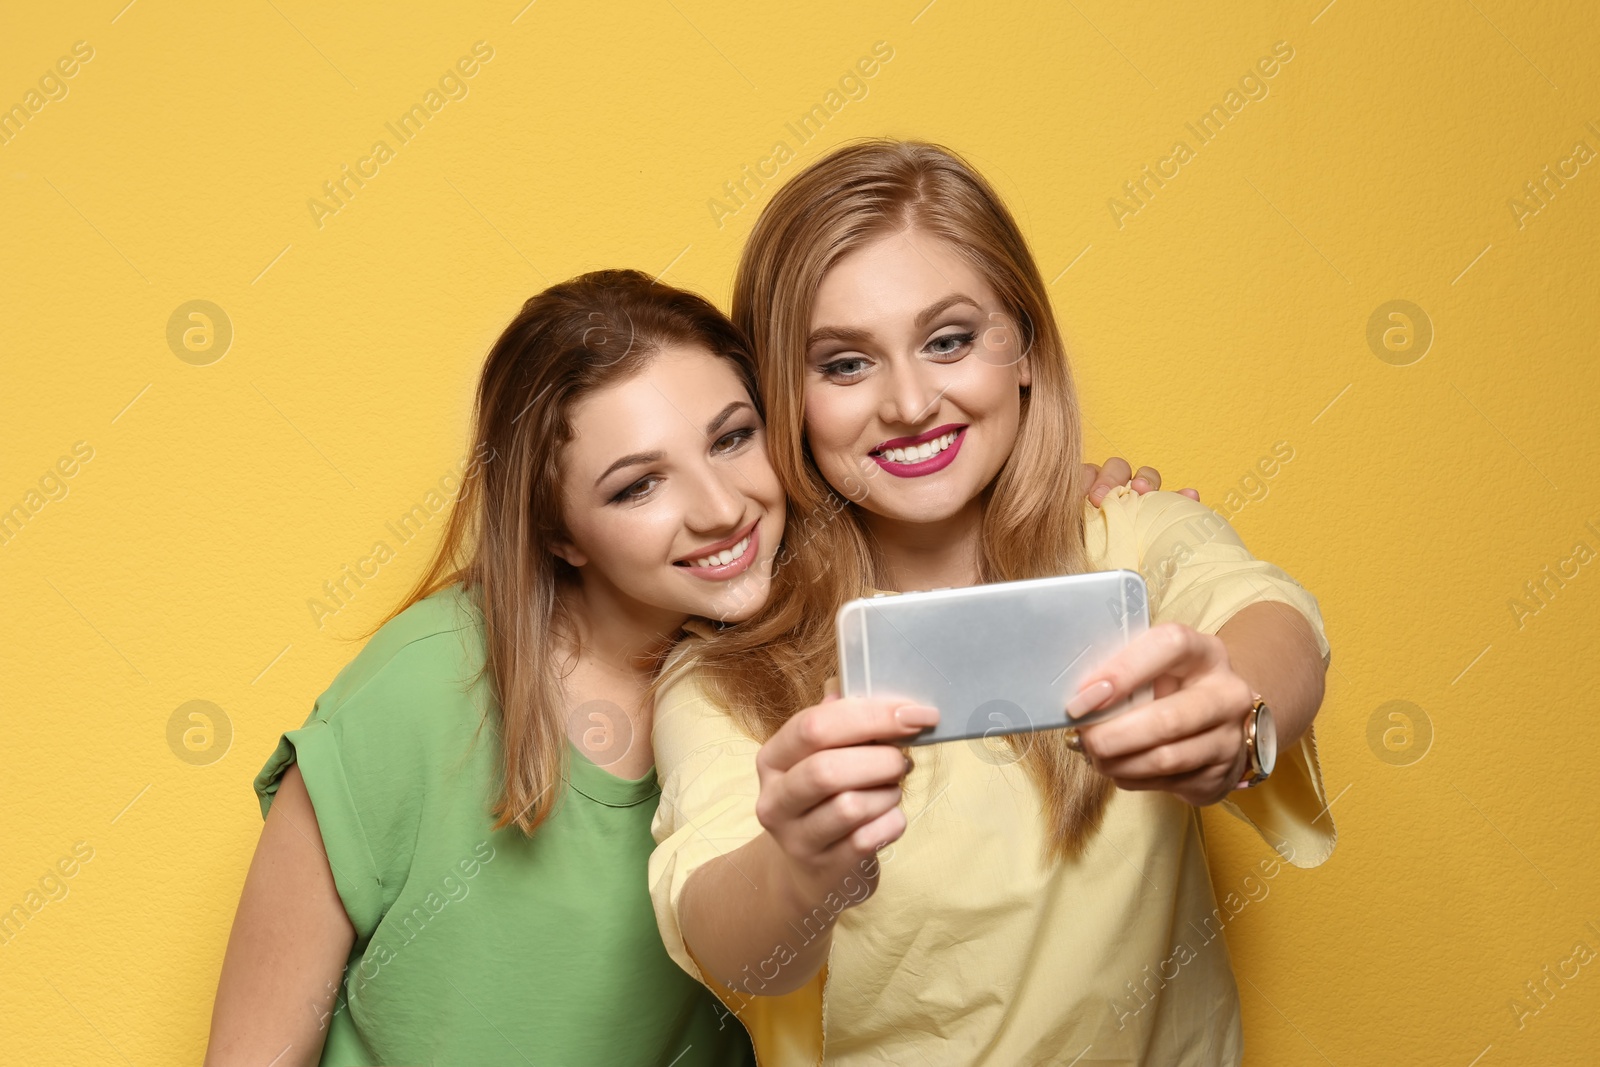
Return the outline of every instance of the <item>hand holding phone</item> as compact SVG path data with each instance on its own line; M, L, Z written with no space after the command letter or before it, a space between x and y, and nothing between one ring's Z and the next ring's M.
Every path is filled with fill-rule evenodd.
M875 852L898 839L906 827L906 818L899 806L907 760L898 745L939 721L939 710L898 700L830 697L790 718L761 748L756 760L761 789L755 809L759 822L788 858L792 887L812 904L835 892L853 904L865 899L876 885Z
M1074 698L1073 710L1092 709L1136 687L1154 687L1157 699L1113 720L1084 727L1079 734L1082 750L1095 769L1126 790L1166 790L1199 807L1227 797L1239 781L1247 755L1244 745L1244 721L1254 702L1254 690L1234 669L1223 639L1176 623L1164 623L1145 632L1084 678L1082 691Z

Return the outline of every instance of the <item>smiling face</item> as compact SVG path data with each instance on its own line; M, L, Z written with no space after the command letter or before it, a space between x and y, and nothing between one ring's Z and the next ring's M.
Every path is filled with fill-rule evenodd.
M563 515L569 538L556 551L579 571L586 594L599 594L636 609L640 618L673 614L731 621L746 619L765 603L784 521L784 496L766 455L764 427L732 363L697 347L668 347L637 374L580 399L569 413L574 436L562 455Z
M874 517L910 524L936 524L971 515L1011 453L1018 434L1022 389L1031 383L1031 372L1016 326L982 276L945 241L912 228L870 242L839 259L822 278L812 309L806 355L804 414L807 440L820 472L833 487Z

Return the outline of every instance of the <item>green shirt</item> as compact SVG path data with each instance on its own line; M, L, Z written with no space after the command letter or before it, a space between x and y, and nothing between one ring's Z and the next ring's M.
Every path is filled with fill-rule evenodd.
M634 782L612 776L568 744L570 774L557 810L530 839L513 826L494 832L490 810L503 764L489 677L473 680L485 659L482 615L458 584L416 603L380 629L318 699L304 727L286 733L255 781L264 816L287 766L297 760L314 807L338 891L356 934L329 1026L321 1064L650 1064L677 1067L732 1067L753 1063L748 1037L707 991L669 959L659 936L647 887L647 862L654 845L650 827L660 792L654 771Z

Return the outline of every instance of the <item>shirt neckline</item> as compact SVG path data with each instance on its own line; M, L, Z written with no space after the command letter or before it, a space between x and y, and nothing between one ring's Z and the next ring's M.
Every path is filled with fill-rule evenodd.
M567 743L569 755L569 784L576 791L587 798L605 806L622 808L635 806L659 795L660 786L653 766L639 779L625 779L611 773L593 762L568 738Z

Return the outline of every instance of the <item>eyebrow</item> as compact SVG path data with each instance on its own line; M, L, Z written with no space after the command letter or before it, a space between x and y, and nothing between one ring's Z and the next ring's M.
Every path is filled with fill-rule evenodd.
M613 462L596 480L595 484L597 488L605 479L618 470L626 467L647 464L657 462L664 458L664 452L656 451L633 453L622 457Z
M599 486L609 476L619 470L627 467L655 463L665 458L665 453L659 450L628 454L614 461L596 480L595 485ZM707 425L705 432L708 437L714 435L741 409L754 409L748 401L732 401L713 417Z
M716 434L740 408L753 409L748 401L739 400L731 402L720 411L707 425L705 433L709 437Z
M808 334L806 345L808 350L822 341L838 341L857 345L871 339L871 332L867 329L847 327L822 327ZM954 306L965 303L981 309L978 301L964 294L956 293L935 302L918 313L914 320L915 329L924 329L938 316Z

